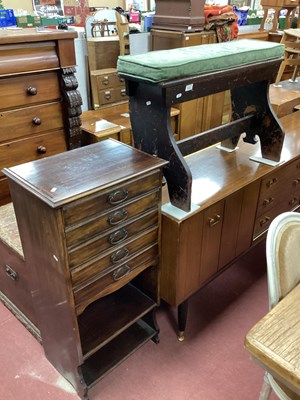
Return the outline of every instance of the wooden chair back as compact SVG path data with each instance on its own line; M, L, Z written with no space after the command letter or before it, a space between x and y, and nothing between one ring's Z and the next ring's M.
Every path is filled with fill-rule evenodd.
M119 38L120 46L120 55L126 55L130 54L129 37L129 24L127 19L125 15L123 15L118 12L116 12L116 25Z

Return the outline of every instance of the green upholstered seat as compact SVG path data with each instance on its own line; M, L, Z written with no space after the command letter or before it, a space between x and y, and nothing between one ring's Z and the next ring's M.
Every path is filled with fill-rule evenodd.
M276 59L280 58L284 56L284 45L276 43L258 40L245 39L228 42L195 46L166 50L153 51L144 54L124 56L119 56L118 61L118 72L123 75L134 77L152 82L160 82L177 78L209 72L214 72L233 68L253 63Z

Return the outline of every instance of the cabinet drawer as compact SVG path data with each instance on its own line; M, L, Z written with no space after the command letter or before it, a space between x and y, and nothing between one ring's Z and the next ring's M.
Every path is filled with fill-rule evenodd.
M97 89L100 90L105 90L108 88L114 88L121 87L125 88L124 79L119 77L117 73L116 72L114 73L103 73L100 75L96 76L97 85Z
M38 134L50 130L63 128L63 119L62 106L60 102L54 102L52 103L28 107L0 113L0 137L2 142L26 136Z
M160 172L155 172L147 175L144 175L142 179L136 179L125 182L122 186L118 185L113 186L108 191L89 196L82 200L75 201L69 205L66 205L63 209L63 214L65 226L67 227L85 219L104 212L113 207L127 203L129 200L160 187Z
M125 244L123 244L108 251L80 266L71 270L72 282L74 287L82 286L86 286L86 282L90 280L94 280L96 276L108 269L111 269L114 265L118 265L133 257L135 253L139 252L143 249L152 244L157 243L158 235L158 228L156 227L129 241Z
M30 105L45 102L59 100L61 96L57 74L54 72L50 72L46 73L26 75L19 77L6 78L0 79L0 102L2 109L7 109Z
M66 151L67 149L65 138L65 134L63 130L60 130L45 134L0 145L0 170L4 168L13 166L17 163L20 164ZM0 171L0 177L4 175Z
M99 101L99 105L103 105L108 104L113 102L122 101L127 99L126 91L125 88L109 88L111 89L103 90L99 91L98 94Z
M86 307L94 301L117 290L126 284L139 274L143 270L150 266L157 264L158 246L159 245L155 244L132 258L127 260L125 263L114 266L102 275L96 278L84 287L78 288L74 290L74 294L76 313L78 315L82 313Z
M298 192L294 194L292 193L288 196L286 195L284 200L277 203L267 212L262 214L256 221L254 229L254 238L258 236L268 229L270 224L275 217L281 213L294 210L299 204L300 197L300 193Z
M106 214L99 215L90 220L72 227L66 230L66 236L67 246L75 245L83 242L97 235L106 230L121 226L127 221L139 215L142 216L142 213L146 211L157 207L160 195L158 190L151 193L120 207L112 209Z
M72 268L84 262L90 258L93 258L102 252L119 245L124 245L135 236L140 233L151 227L157 226L158 222L158 215L157 208L156 208L149 213L139 218L130 223L124 224L112 230L107 231L105 235L95 237L68 251L69 256L70 266Z
M61 67L57 54L55 41L44 42L46 41L38 43L21 43L1 46L0 53L0 75L10 75L23 72L48 70Z

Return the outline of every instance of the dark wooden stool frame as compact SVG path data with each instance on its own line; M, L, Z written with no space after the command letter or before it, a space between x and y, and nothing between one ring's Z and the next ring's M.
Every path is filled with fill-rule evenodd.
M246 133L244 141L253 144L257 142L257 135L260 141L261 155L263 159L279 162L284 139L284 131L269 103L268 88L270 83L274 82L282 58L259 62L226 70L196 75L155 83L149 82L142 78L134 78L123 74L119 74L126 80L126 88L129 99L129 108L135 147L169 161L163 171L167 182L171 204L187 212L191 209L192 174L183 156L185 156L220 142L223 147L231 151L235 149L242 133ZM231 90L232 121L226 124L183 140L175 142L170 122L170 108L176 104L223 91ZM178 323L179 331L184 332L186 323L188 302L187 300L178 306Z

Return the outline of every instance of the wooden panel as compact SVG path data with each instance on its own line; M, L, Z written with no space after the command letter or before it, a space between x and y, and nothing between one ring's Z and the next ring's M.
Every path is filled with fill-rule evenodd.
M30 105L41 102L59 100L61 96L57 73L55 72L50 72L46 73L25 75L16 77L0 79L0 85L1 89L0 94L0 101L2 110L10 108Z
M8 184L8 182L6 178L1 178L0 176L0 206L1 206L10 202L11 201L9 189Z
M119 41L117 37L113 36L114 37L94 38L87 38L88 51L89 63L90 70L97 70L107 68L116 68L117 64L117 59L119 55Z
M31 135L35 135L50 130L63 128L63 123L62 104L59 102L44 104L13 110L1 112L0 117L0 138L1 142L7 141Z
M57 44L57 48L59 57L60 66L61 68L74 67L76 64L75 51L73 43L73 39L69 38L71 39L58 40Z

